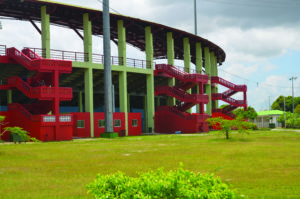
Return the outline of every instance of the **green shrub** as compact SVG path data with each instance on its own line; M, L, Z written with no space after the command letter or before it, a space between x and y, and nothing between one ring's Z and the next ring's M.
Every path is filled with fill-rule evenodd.
M271 129L267 127L263 127L258 130L262 131L270 131Z
M202 175L202 174L192 172L181 168L176 170L165 173L162 168L155 171L151 171L147 173L140 173L137 178L132 178L120 172L108 175L98 175L96 180L88 185L87 184L88 193L93 195L96 199L112 198L110 199L117 198L127 199L136 198L141 198L145 199L160 198L170 199L175 198L192 199L197 198L202 199L216 198L225 199L242 198L230 190L227 184L221 182L220 178L216 178L213 174Z
M257 124L256 124L249 122L248 129L254 130L258 130Z
M276 123L269 123L269 127L270 129L274 129L276 127L275 124Z

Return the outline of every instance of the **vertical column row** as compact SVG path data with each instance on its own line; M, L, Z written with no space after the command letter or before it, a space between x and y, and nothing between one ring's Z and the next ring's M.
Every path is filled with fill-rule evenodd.
M147 95L146 101L147 105L147 113L146 126L150 132L151 131L154 130L154 119L153 119L155 111L154 103L154 75L152 71L152 74L148 74L146 75ZM145 41L146 59L147 63L150 62L151 64L151 68L153 71L153 36L151 31L151 27L146 27L145 30ZM151 128L152 130L149 129Z
M190 46L189 37L188 39L187 37L183 39L184 55L184 64L185 72L190 73L191 71L191 61ZM190 109L186 111L189 113L192 113L192 109ZM191 94L191 90L190 88L187 92L187 93Z
M201 74L202 74L203 61L202 60L202 48L201 43L197 42L199 43L196 43L196 71ZM201 104L197 105L197 113L204 114L204 103L199 103ZM203 94L204 92L203 83L201 83L197 85L197 94Z
M211 76L217 76L217 67L216 58L213 51L212 53L211 51L210 55L211 67ZM211 85L211 93L213 94L217 93L217 84L215 83ZM218 102L219 101L215 100L213 101L212 102L212 109L216 109L217 107Z
M127 91L127 74L126 70L119 72L119 96L120 112L124 112L125 114L125 126L126 136L128 136L128 115L129 109L128 111L129 106L128 105L129 99L127 102L127 100L129 97ZM118 21L118 56L121 58L119 58L125 67L126 67L126 30L124 27L123 20L119 20L121 21Z
M175 55L174 50L174 43L173 34L172 32L168 32L167 35L167 54L168 64L174 66L174 59ZM169 96L168 101L168 106L174 106L176 102L176 99L173 97ZM175 86L175 78L171 78L173 77L169 78L168 79L168 86L172 87Z
M211 63L210 56L209 47L205 47L204 49L205 63L205 71L209 78L209 81L207 85L206 86L206 93L209 97L209 102L206 106L206 110L207 114L212 115L212 108L211 91L211 83L210 79L211 75Z
M90 114L90 123L91 137L94 137L94 115L93 86L93 69L91 68L88 68L84 69L84 80L85 100L85 112L89 112ZM85 57L85 62L87 62L91 63L92 61L92 23L89 19L89 15L90 14L86 13L83 16L84 40L83 38L83 40Z
M47 8L46 6L42 6L41 9L41 39L43 52L42 53L42 57L48 59L50 59L50 17L48 13L47 15Z

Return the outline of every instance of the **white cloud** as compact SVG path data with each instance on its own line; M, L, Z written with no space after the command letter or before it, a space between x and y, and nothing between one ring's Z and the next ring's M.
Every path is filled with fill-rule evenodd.
M256 28L247 30L243 30L239 28L233 28L227 27L229 28L217 30L216 32L207 35L207 38L221 46L227 54L227 62L249 63L265 61L269 58L281 56L287 53L288 49L300 50L300 35L299 37L300 28L298 27L286 28L282 27L262 28Z

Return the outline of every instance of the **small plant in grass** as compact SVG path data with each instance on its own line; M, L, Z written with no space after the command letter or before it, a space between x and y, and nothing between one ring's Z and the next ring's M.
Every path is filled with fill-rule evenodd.
M4 128L6 133L6 131L13 133L13 134L17 134L21 139L22 142L23 140L26 144L27 141L40 142L40 141L35 138L31 138L28 134L29 133L22 128L20 127L8 127Z
M245 121L244 120L242 117L238 117L234 120L228 120L219 117L215 118L207 118L209 119L205 120L211 124L209 125L218 126L220 127L222 132L225 134L227 140L228 139L230 138L230 134L232 131L232 129L236 129L240 132L247 132L247 129L252 127L252 123Z
M218 198L222 199L224 198L229 199L242 198L233 191L228 188L230 187L212 174L207 174L205 175L180 168L174 171L167 172L167 173L160 169L146 173L139 173L137 178L126 176L124 173L118 172L114 174L106 175L98 175L95 181L87 185L88 193L92 195L95 198L99 199L110 198L110 199L117 198L127 199L136 198L148 199L155 198L167 199L178 198L189 199L200 198L207 199L212 198L216 199Z
M3 142L1 138L1 137L5 132L6 131L2 132L2 130L1 126L4 125L5 116L0 116L0 142Z

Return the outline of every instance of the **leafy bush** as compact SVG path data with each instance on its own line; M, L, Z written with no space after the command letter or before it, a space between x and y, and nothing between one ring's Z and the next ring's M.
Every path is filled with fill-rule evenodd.
M224 119L220 117L217 117L213 118L209 118L205 120L212 126L216 126L221 128L220 129L225 135L227 140L228 138L229 140L232 130L238 130L238 132L243 133L247 133L247 131L246 131L249 127L250 123L244 120L244 118L240 117L235 118L237 119L231 120Z
M262 131L270 131L271 129L267 127L263 127L258 130Z
M249 122L248 127L246 128L253 130L258 130L257 124L256 124Z
M20 138L20 140L26 143L27 141L40 142L40 141L35 138L30 137L28 134L29 133L22 128L20 127L5 127L5 129L4 127L5 131L12 132L10 133L17 134Z
M216 198L229 199L242 198L229 189L228 185L221 182L220 178L216 178L213 174L202 175L202 174L192 172L181 168L176 170L165 173L162 168L155 171L151 171L147 173L140 173L137 178L132 178L120 172L108 175L98 175L95 181L87 185L88 193L93 195L96 199L112 198L120 198L124 199L139 198L147 199L158 198L164 198L168 199L177 198L191 199L197 198L202 199Z

